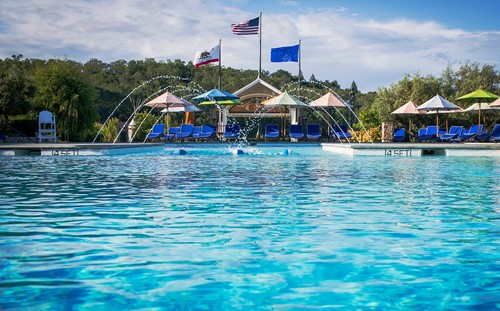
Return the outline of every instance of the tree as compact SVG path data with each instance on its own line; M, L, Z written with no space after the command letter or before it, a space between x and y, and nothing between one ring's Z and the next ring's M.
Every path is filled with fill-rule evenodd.
M451 66L449 64L444 71L442 73L439 79L440 79L441 90L442 94L441 95L446 98L455 98L456 96L456 76Z
M292 82L292 75L287 71L280 69L274 73L270 75L270 83L279 89L288 84Z
M102 130L101 135L102 133L102 141L105 142L109 143L114 141L114 140L118 134L118 119L116 118L111 118L105 125Z
M456 97L464 95L473 91L480 88L490 92L496 93L496 87L500 81L500 74L496 71L494 66L486 64L481 67L478 63L463 62L461 65L456 74Z
M350 91L349 94L350 98L349 101L353 106L355 105L356 95L358 93L358 89L356 84L354 80L351 85Z
M5 59L4 61L0 61L0 114L3 118L3 123L7 124L9 116L12 116L29 112L31 105L29 99L33 92L33 88L30 82L26 77L26 72L22 69L21 62L22 55L15 55L10 59Z
M77 63L66 60L50 60L45 67L39 68L35 74L36 95L35 100L38 108L48 110L57 116L57 125L58 129L63 135L65 141L82 139L87 132L92 129L97 115L96 110L93 104L93 90L88 82L85 81L81 66Z

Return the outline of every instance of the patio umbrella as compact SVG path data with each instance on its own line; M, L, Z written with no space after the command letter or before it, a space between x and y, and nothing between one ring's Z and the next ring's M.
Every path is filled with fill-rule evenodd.
M261 103L263 106L270 107L282 107L290 109L304 108L308 108L309 106L292 95L291 95L286 91L278 95L273 97L266 100ZM292 121L291 119L292 124L296 124L298 122L296 113Z
M162 94L146 103L145 106L160 108L181 107L186 106L186 103L181 100L182 99L169 92L166 92Z
M486 123L486 119L485 114L488 113L500 112L500 106L496 107L494 107L490 104L486 103L475 103L470 106L462 111L462 112L473 113L481 113L483 116L483 122Z
M470 104L477 102L480 104L483 103L490 103L494 101L500 97L496 95L488 92L481 89L479 89L475 91L462 96L457 98L456 100L462 102ZM481 124L481 107L479 104L478 111L478 126L482 125Z
M337 110L339 108L343 108L347 107L352 108L352 105L344 101L341 97L336 94L334 94L331 92L327 92L326 94L315 100L310 103L309 104L310 107L320 107L324 108L333 107ZM330 127L327 132L330 133ZM339 112L344 119L343 115ZM334 119L331 115L330 118ZM328 112L324 111L328 114L329 116Z
M187 105L183 106L176 106L171 108L170 107L168 111L171 112L198 112L203 110L197 107L197 106L182 98L181 97L181 101L182 101ZM165 109L164 109L159 112L163 113L166 113L167 111L166 107Z
M411 100L404 105L400 107L391 113L392 114L406 115L410 115L409 122L409 126L408 131L411 132L412 126L412 115L422 114L426 114L424 110L417 110L417 107Z
M336 108L351 107L352 109L352 105L351 105L338 96L329 92L314 101L312 101L309 105L309 106L314 107L338 107Z
M463 112L478 112L479 110L483 112L496 112L500 111L500 105L495 107L491 104L485 103L475 103L470 106L462 111Z
M234 105L238 105L242 103L239 100L235 99L229 99L227 100L208 100L200 102L198 105L220 105L225 106Z
M448 120L449 114L454 113L458 113L463 112L463 109L459 108L461 109L455 110L448 110L440 111L439 113L444 114L446 114L446 131L447 133L449 128L448 124ZM425 114L434 114L438 113L437 111L429 111Z
M217 89L213 89L209 91L197 96L192 99L198 103L202 102L207 101L222 101L226 100L239 99L239 96L233 94L222 90Z
M445 111L460 110L461 108L445 99L439 95L435 96L416 108L418 110L431 111L435 111L436 113L436 126L439 126L439 113Z
M222 90L217 89L213 89L209 91L195 97L192 99L201 105L216 105L218 109L219 113L218 132L220 133L224 132L225 122L226 117L227 119L227 109L221 109L220 106L227 106L238 105L242 103L238 100L239 96L233 94Z
M495 108L500 107L500 98L497 99L491 103L490 104L489 106Z
M183 99L180 98L169 92L166 92L144 104L146 106L158 108L164 108L166 109L167 119L167 132L169 127L168 120L168 114L170 109L176 107L185 107L192 104Z
M187 106L181 107L175 107L169 108L169 112L184 112L185 114L185 118L184 123L189 124L193 124L194 122L194 114L192 113L201 111L203 110L197 107L197 106L182 98L180 99L187 104ZM167 112L167 108L166 108L161 111L162 113L166 113Z

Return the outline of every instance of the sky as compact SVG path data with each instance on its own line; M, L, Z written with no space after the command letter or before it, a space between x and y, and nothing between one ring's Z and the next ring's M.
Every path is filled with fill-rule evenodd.
M119 60L139 60L150 58L160 61L179 59L186 62L192 61L196 52L215 46L221 39L221 64L227 68L259 70L259 36L239 36L232 34L230 25L257 17L262 11L262 69L272 73L281 68L295 75L299 72L297 63L270 63L270 48L294 45L301 41L301 69L306 80L313 75L320 80L338 81L342 88L349 88L354 80L361 92L376 91L400 80L407 74L415 74L439 76L448 65L457 70L465 61L493 65L500 70L500 0L254 0L0 0L0 59L21 53L25 58L49 59L53 58L74 60L83 63L95 58L108 63Z

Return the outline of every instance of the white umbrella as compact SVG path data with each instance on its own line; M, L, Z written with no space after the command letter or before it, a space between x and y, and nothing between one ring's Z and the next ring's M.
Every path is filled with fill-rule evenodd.
M291 110L290 112L291 124L298 124L298 114L295 109L300 108L309 108L309 106L292 95L291 95L286 91L278 95L262 102L262 106L273 107L284 107L290 109L288 110L294 109L293 115Z
M449 110L441 111L438 113L444 114L446 114L446 130L448 133L448 127L449 129L448 122L448 118L449 114L454 113L458 113L463 112L463 109L459 108L461 109L455 110ZM425 114L435 114L439 112L437 111L429 111Z
M490 107L495 107L493 108L500 107L500 98L497 99L490 104Z
M436 126L439 126L439 112L457 110L458 110L462 109L458 106L445 99L439 95L435 96L416 108L418 110L431 111L435 111L436 113Z
M292 95L291 95L286 91L276 96L266 100L262 102L262 105L270 107L283 107L290 108L290 107L294 108L309 107L309 106L298 99Z
M480 102L482 103L475 103L470 106L462 111L463 112L474 113L478 113L479 115L478 117L480 118L482 112L483 119L483 123L486 124L486 118L485 114L488 113L500 112L500 106L494 106L485 102Z
M181 97L181 101L182 101L187 105L185 106L177 106L169 108L168 109L166 108L160 111L161 113L172 112L198 112L203 110L197 107L197 106L182 98Z
M201 111L203 110L197 107L197 106L182 98L180 99L188 105L183 107L178 107L166 108L162 110L161 109L161 113L173 112L176 113L180 112L184 112L186 113L185 118L185 123L189 123L189 113L192 113Z
M498 106L493 106L493 102L492 104L484 103L475 103L462 111L464 112L479 112L480 109L483 112L496 112L500 111L500 105Z

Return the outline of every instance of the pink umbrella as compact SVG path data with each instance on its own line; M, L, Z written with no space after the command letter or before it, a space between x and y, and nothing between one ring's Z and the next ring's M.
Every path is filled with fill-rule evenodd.
M425 114L425 111L418 110L417 111L416 106L411 100L404 105L400 107L391 113L392 114L410 115L409 123L409 127L408 131L411 132L412 126L412 115L423 114Z
M178 107L186 107L191 104L190 103L180 98L169 92L166 92L144 104L145 106L157 108L165 108L168 110L166 111L167 117L167 131L169 128L169 123L168 125L169 118L168 116L170 107L171 108Z

